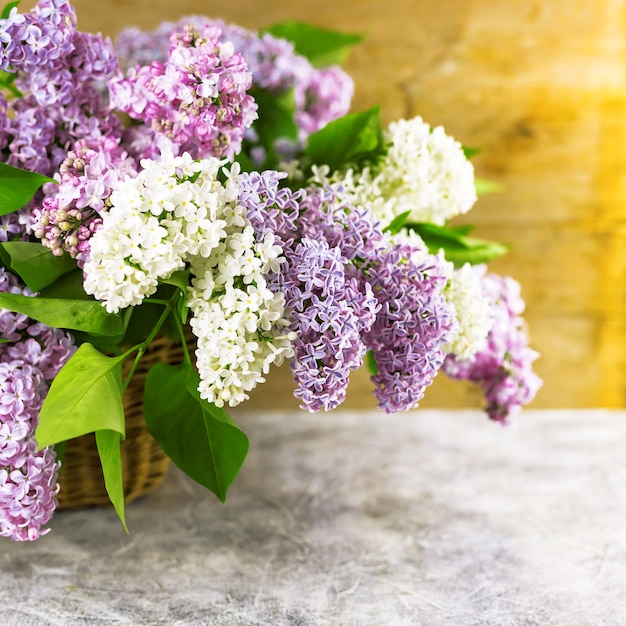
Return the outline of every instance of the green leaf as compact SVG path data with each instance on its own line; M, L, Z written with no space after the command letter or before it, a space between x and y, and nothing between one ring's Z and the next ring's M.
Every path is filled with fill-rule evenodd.
M351 48L363 40L363 36L358 34L342 33L321 28L305 23L294 21L288 21L269 27L264 31L278 38L285 39L293 43L297 53L306 57L314 67L327 67L331 65L344 63Z
M474 225L468 224L457 225L453 226L447 225L446 228L453 233L460 235L468 235L475 229Z
M367 367L371 375L374 376L378 374L378 367L376 361L374 352L371 350L367 350L365 359Z
M128 529L125 519L124 498L123 470L120 445L121 441L121 437L120 433L114 430L98 430L95 434L98 453L100 458L106 489L113 506L127 533Z
M158 362L150 370L146 379L144 397L144 412L148 429L165 452L179 468L196 481L209 489L224 503L227 491L239 472L247 454L249 443L247 437L225 411L200 398L197 389L199 382L198 374L189 362L174 366Z
M8 293L0 293L0 306L15 312L24 314L51 327L81 331L95 335L114 336L121 335L125 329L123 320L119 314L108 314L99 302L91 300L68 299L37 297L31 297Z
M410 229L415 231L421 236L431 253L435 254L443 250L446 259L452 262L458 267L465 263L476 264L485 263L506 253L511 249L509 245L485 240L465 235L468 226L453 228L423 223L407 225Z
M0 244L10 257L12 270L16 272L33 292L37 292L53 283L61 276L76 268L76 262L66 252L61 256L54 256L51 250L36 242L13 241Z
M66 363L54 379L41 409L35 435L39 449L100 430L111 430L117 432L120 436L125 437L125 420L122 399L122 357L111 358L99 353L90 343L83 343Z
M412 209L408 211L404 212L394 218L383 230L383 232L388 232L393 235L398 233L402 229L411 213L412 213Z
M7 19L10 15L11 10L19 5L19 0L11 2L4 6L3 10L0 16L0 19Z
M354 163L366 158L372 158L382 149L383 143L379 111L379 107L374 107L366 111L347 115L331 122L321 129L309 136L305 152L312 162L319 165L326 164L333 170L349 163Z
M475 178L475 186L477 195L480 196L489 194L494 193L502 193L504 190L504 186L499 183L483 179Z
M298 129L295 119L295 101L292 89L284 94L273 94L261 88L255 88L250 91L257 104L259 117L255 122L253 128L257 132L260 144L266 151L266 158L262 168L276 167L278 163L275 147L278 139L296 140L298 135Z
M468 159L472 158L472 157L481 153L483 149L479 148L463 146L462 148L465 156Z
M0 215L5 215L18 210L27 204L44 182L55 182L54 180L46 176L13 167L4 163L0 163Z
M83 271L79 269L75 269L57 278L55 282L40 290L39 297L46 298L51 298L71 300L84 300L93 302L93 298L85 293L83 283Z
M187 292L187 288L189 285L190 270L180 270L175 272L167 279L162 280L163 283L171 285L178 287L185 295Z

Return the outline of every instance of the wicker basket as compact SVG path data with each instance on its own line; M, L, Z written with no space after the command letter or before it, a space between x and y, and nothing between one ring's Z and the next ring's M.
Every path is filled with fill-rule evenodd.
M144 383L150 367L160 361L175 363L182 361L182 347L163 337L154 341L141 360L129 385L124 398L124 406L126 418L126 438L121 445L125 501L129 502L157 488L163 481L170 465L170 461L147 430L142 412ZM58 496L58 508L65 509L110 505L109 497L106 491L94 435L93 433L68 442L64 459L59 477L60 489ZM130 362L124 365L130 368Z

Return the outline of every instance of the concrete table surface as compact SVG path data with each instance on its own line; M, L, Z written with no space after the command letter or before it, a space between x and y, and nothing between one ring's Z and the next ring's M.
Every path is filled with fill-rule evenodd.
M260 625L339 626L411 624L466 626L623 626L626 622L626 411L528 411L519 416L514 427L503 429L476 411L421 410L393 416L370 412L236 414L236 418L251 439L251 452L225 506L174 468L161 488L127 507L128 536L110 509L57 513L50 534L30 545L0 540L0 622L1 626L140 625Z

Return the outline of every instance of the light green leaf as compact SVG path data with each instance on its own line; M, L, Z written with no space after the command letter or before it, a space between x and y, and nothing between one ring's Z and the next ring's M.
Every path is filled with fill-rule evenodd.
M123 473L120 445L121 441L121 436L119 432L112 430L100 430L95 433L97 447L102 467L106 490L117 514L127 533L128 529L125 519Z
M151 368L146 379L144 397L144 412L148 429L165 452L179 468L196 481L211 490L221 501L225 501L228 489L238 474L247 454L249 443L247 437L225 411L201 399L197 390L200 378L191 364L185 363L175 366L164 363L158 363Z
M481 196L493 193L501 193L504 191L504 187L502 184L484 179L476 178L474 182L475 182L475 186L477 195Z
M102 305L98 301L86 300L34 297L8 293L0 293L0 307L26 315L51 327L81 331L95 335L114 336L121 335L125 330L124 322L119 314L108 314Z
M54 256L51 250L36 242L13 241L0 244L9 255L11 269L15 271L33 292L37 292L53 283L61 276L76 268L76 262L66 252L61 256Z
M383 232L388 232L393 235L398 233L402 228L405 224L412 211L408 210L395 217L383 230Z
M285 39L293 43L297 53L305 57L317 68L338 64L342 64L346 59L351 48L363 40L363 36L358 34L343 33L329 30L314 26L310 24L294 21L287 21L270 27L264 31L269 33L275 37Z
M190 270L181 270L175 272L167 279L161 281L166 284L172 285L179 288L185 295L189 284Z
M419 224L410 224L406 226L421 236L430 252L435 254L442 250L446 259L454 263L457 267L466 263L475 264L485 263L507 253L510 249L509 245L467 236L468 226L453 228L424 223Z
M19 0L11 2L10 2L4 6L4 7L1 14L0 15L0 19L7 19L10 15L11 10L19 5Z
M471 159L472 157L477 155L481 153L482 149L480 148L463 146L462 148L465 156L467 159Z
M44 182L55 182L54 180L46 176L13 167L4 163L0 163L0 215L5 215L18 210L27 204Z
M83 343L55 377L41 409L35 436L39 449L100 430L112 430L125 437L125 420L122 399L122 357L111 358L99 353L90 343Z
M383 143L379 111L379 107L375 107L366 111L347 115L331 122L318 131L310 135L304 152L314 164L322 165L326 164L333 170L350 163L356 163L362 159L375 157L382 149Z

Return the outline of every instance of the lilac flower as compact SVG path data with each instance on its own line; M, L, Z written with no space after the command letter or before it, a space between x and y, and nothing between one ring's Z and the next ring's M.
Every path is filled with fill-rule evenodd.
M61 164L58 176L59 185L51 184L44 187L46 196L41 206L36 206L33 211L35 236L55 254L59 255L66 251L82 266L88 257L90 238L102 222L100 215L106 208L107 201L117 182L128 176L135 177L137 166L122 148L118 140L106 137L97 137L90 140L79 140Z
M61 330L49 328L22 315L0 309L0 334L10 342L0 344L0 536L9 537L16 541L33 540L49 531L45 527L53 515L57 503L55 497L59 489L57 480L60 464L56 459L54 448L48 448L38 451L34 435L40 410L48 390L48 385L75 349L71 336ZM12 275L0 267L0 291L33 295Z
M23 14L13 13L1 26L6 43L0 50L0 67L17 73L16 85L22 92L31 94L40 106L67 105L75 100L77 92L94 91L100 81L106 81L118 68L111 41L100 36L76 31L76 15L68 0L41 0L30 13Z
M395 244L362 270L364 280L368 281L381 306L376 319L365 339L365 344L373 352L378 372L371 378L376 386L375 392L380 408L391 412L415 408L441 367L445 358L444 347L455 327L456 321L442 293L446 280L445 271L442 260L435 256L423 254L409 245Z
M520 285L510 277L503 277L493 274L486 274L483 279L483 292L491 301L494 312L493 326L488 336L486 347L469 360L462 360L450 355L445 360L443 371L452 378L470 380L481 384L487 405L486 410L490 419L504 423L509 423L512 416L519 412L522 406L530 402L535 396L542 383L541 379L532 371L532 364L539 355L528 346L528 339L522 314L526 305L520 295Z
M268 213L271 226L283 228L277 232L285 244L284 253L287 260L274 280L275 288L284 292L287 307L291 309L293 322L290 329L296 332L292 370L297 386L295 394L308 410L332 409L339 405L345 397L349 371L361 365L366 349L373 350L379 373L372 377L380 407L390 412L414 408L444 362L443 348L455 326L455 320L442 294L446 281L446 272L441 260L409 245L394 244L365 209L355 207L345 200L340 189L311 187L298 193L299 210L291 212L293 219L279 225L271 209L278 194L278 177L267 174L244 177L245 192L242 196L252 222L259 230L267 226L260 217Z
M150 65L129 69L126 76L110 81L109 86L113 106L151 127L154 134L168 139L173 154L181 154L186 151L198 158L213 156L225 156L231 159L238 153L246 130L256 118L256 105L247 91L251 87L252 78L243 57L227 43L220 40L221 28L209 25L198 29L190 24L171 33L167 61L153 61Z
M285 94L293 89L296 104L295 119L299 127L299 140L303 140L311 133L321 128L329 122L349 112L354 86L351 77L337 66L317 69L304 57L296 53L292 43L267 33L263 34L221 21L200 16L186 16L176 23L164 22L155 31L145 32L132 28L122 30L116 42L116 48L121 63L129 68L149 65L153 62L166 62L170 35L189 25L199 31L211 26L221 29L221 41L230 42L237 53L242 55L252 75L252 85L277 95ZM249 132L245 136L254 143L254 133ZM133 98L140 99L140 93L133 93Z
M55 495L58 491L57 475L60 465L56 460L54 450L49 448L38 452L34 436L39 410L48 389L41 371L19 359L0 363L0 535L17 540L32 540L47 532L43 527L50 521L56 507Z
M52 176L62 162L71 146L79 139L104 136L121 137L121 122L110 110L102 86L118 69L111 42L99 36L77 31L74 10L66 0L41 0L30 13L20 14L13 10L7 20L0 20L0 67L16 75L15 86L23 95L0 103L0 160L14 166Z

